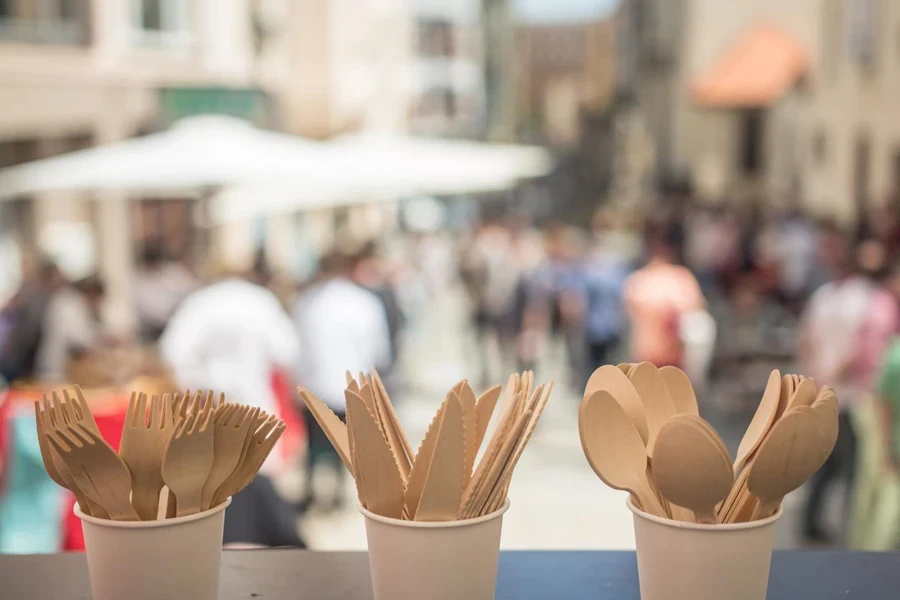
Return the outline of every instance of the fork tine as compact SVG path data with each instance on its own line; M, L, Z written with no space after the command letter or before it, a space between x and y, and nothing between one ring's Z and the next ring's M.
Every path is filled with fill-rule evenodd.
M68 440L60 431L48 431L50 430L44 432L51 445L62 455L69 454L72 450L72 445L67 444Z
M244 406L240 414L233 424L235 429L241 430L250 428L251 423L255 423L255 416L259 409L255 407Z
M244 415L239 428L248 431L248 432L256 429L257 417L260 411L260 407L254 407L247 411Z
M126 412L126 426L136 426L136 416L135 418L137 403L138 392L132 390Z
M201 429L201 425L208 419L209 412L204 411L194 415L189 432L189 434L195 434Z
M225 396L224 392L220 392L217 406L221 406L226 404L227 402L226 396Z
M42 431L46 429L44 421L45 416L44 415L39 401L35 400L34 403L35 415L36 423L38 430L38 435L42 435Z
M83 392L79 385L75 384L74 387L76 398L77 404L80 410L82 418L86 418L90 413L90 409L87 402Z
M138 396L138 400L136 412L136 419L135 426L141 428L145 428L147 423L147 416L146 412L147 404L147 394L141 391Z
M214 411L209 410L204 413L202 421L195 430L202 432L206 431L213 421L214 415Z
M93 446L98 441L95 435L80 424L68 428L67 432L72 436L82 443L82 447L88 445Z
M45 423L50 426L47 428L54 428L56 425L56 423L49 399L46 393L42 393L42 397L43 415L44 413Z
M259 442L263 441L266 437L276 426L280 420L276 417L273 416L269 418L254 432L253 436L255 441Z
M153 394L150 398L150 416L147 427L149 429L158 429L160 419L162 416L162 408L159 404L159 394Z
M63 404L70 413L70 416L74 422L80 422L84 419L81 408L69 392L68 388L64 388L62 391L63 397Z
M63 407L58 394L56 391L52 391L51 396L54 416L58 427L69 422L68 417Z
M151 400L149 424L149 429L156 429L160 428L160 423L162 415L162 412L160 404L160 398L158 394L153 394Z
M164 393L162 399L162 428L172 427L174 424L174 415L173 406L168 393Z
M174 429L172 434L172 438L180 438L184 429L186 421L187 421L187 417L179 417L176 421Z

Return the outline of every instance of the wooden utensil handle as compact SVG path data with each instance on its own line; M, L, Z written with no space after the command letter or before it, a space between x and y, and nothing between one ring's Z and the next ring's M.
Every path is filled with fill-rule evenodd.
M176 515L180 517L198 513L202 510L202 493L200 489L193 489L176 494Z
M136 480L132 490L132 503L136 512L142 520L154 520L158 517L159 501L160 492L162 488L162 482L160 481L158 487L156 483L152 481L140 481Z
M752 521L767 518L773 515L778 509L781 503L782 499L777 499L779 500L766 502L759 501L754 510L750 519Z
M714 509L710 509L708 512L704 513L698 511L694 511L694 516L697 523L704 524L718 524L719 522Z
M649 483L644 483L634 491L639 498L642 506L645 511L656 516L664 518L668 518L668 514L660 503L652 489L650 488Z

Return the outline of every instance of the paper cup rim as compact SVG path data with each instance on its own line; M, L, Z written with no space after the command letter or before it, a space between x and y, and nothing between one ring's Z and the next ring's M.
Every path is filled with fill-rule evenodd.
M82 512L77 502L74 504L73 512L77 518L97 526L121 529L144 529L153 528L170 527L204 519L224 510L231 504L232 498L228 497L225 501L216 506L205 511L186 516L167 519L159 519L151 521L123 521L101 518L88 515Z
M689 523L656 516L637 508L634 504L630 495L626 500L626 507L635 515L643 519L676 529L682 529L707 532L716 532L737 531L755 529L765 527L777 521L783 515L783 506L780 506L775 514L767 518L754 521L739 523L712 524Z
M448 521L417 521L397 519L376 514L359 505L358 508L365 518L385 524L400 527L412 529L442 529L466 527L480 524L501 517L509 508L511 501L507 498L501 508L491 513L476 518Z

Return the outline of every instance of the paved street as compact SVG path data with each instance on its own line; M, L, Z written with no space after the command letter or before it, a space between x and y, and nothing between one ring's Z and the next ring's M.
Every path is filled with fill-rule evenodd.
M510 494L511 507L504 520L502 545L510 549L628 549L634 546L631 516L624 504L626 494L609 489L594 475L583 456L577 432L577 405L581 395L567 384L559 363L551 356L537 367L536 380L555 379L556 388L542 420L515 473ZM407 385L405 395L395 394L398 411L414 445L418 444L446 391L461 379L479 372L474 344L468 336L464 309L465 299L459 290L451 290L426 311L428 316L414 325L406 343L402 368ZM319 549L365 549L364 523L351 500L343 510L326 514L314 510L302 520L303 531L312 547ZM801 491L786 499L786 516L780 524L778 546L788 548L796 545L796 515L804 497ZM739 441L750 415L727 416L712 414L706 416L714 423L733 452ZM347 487L348 501L356 492Z

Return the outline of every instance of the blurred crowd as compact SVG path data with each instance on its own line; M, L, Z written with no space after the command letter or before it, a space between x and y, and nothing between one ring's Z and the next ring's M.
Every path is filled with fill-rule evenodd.
M71 283L50 260L34 265L18 293L0 311L0 375L10 386L51 385L65 380L89 388L120 384L137 374L165 379L168 389L215 389L236 400L306 424L305 451L275 453L259 479L235 500L226 525L226 542L302 546L294 516L312 508L328 510L344 503L343 470L322 430L298 404L291 383L309 388L343 418L345 374L377 368L391 393L403 400L404 382L398 371L405 329L416 327L431 299L460 282L469 299L470 329L483 384L500 380L513 369L533 369L550 354L565 363L571 389L580 391L596 366L628 360L683 367L701 394L702 410L752 414L770 369L793 370L835 387L842 402L841 437L832 457L812 483L802 524L804 536L813 541L841 540L861 546L898 544L885 530L900 531L900 483L896 483L900 441L900 214L890 206L864 218L853 231L793 209L697 204L684 194L667 198L647 216L599 208L587 227L553 223L534 225L527 215L515 213L481 221L461 232L404 233L395 240L371 241L321 256L314 277L299 284L269 272L262 254L250 271L209 279L198 276L187 262L168 257L158 248L146 248L134 287L139 343L117 339L104 331L100 317L105 285L95 276ZM824 501L831 487L845 489L848 528L832 532L824 522ZM298 501L286 503L269 479L299 463L305 490ZM147 359L128 374L109 373L110 351L138 345ZM327 466L336 473L334 488L324 495L313 474ZM893 512L883 507L895 490Z

